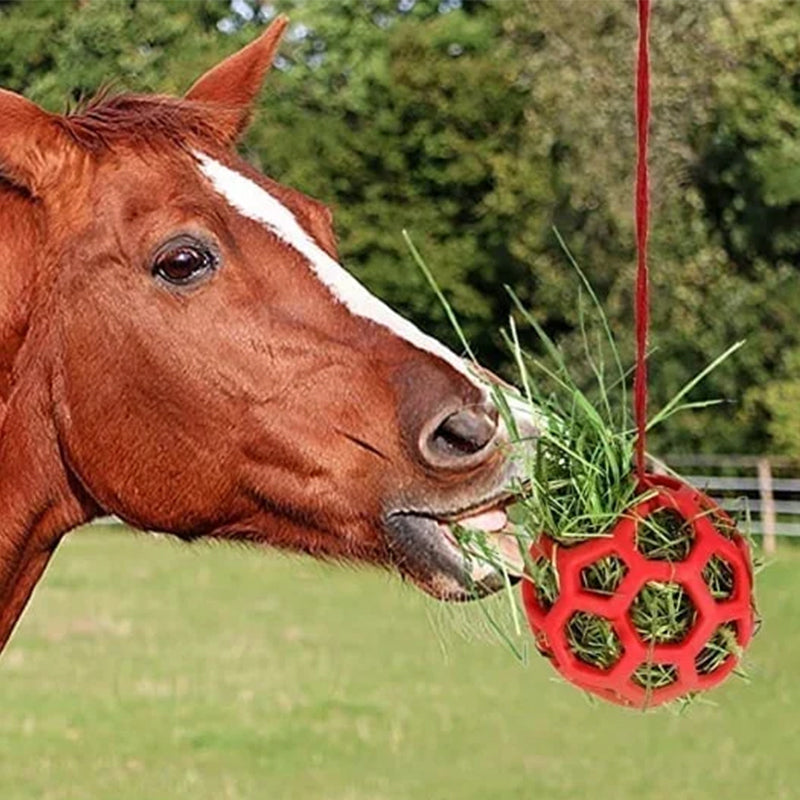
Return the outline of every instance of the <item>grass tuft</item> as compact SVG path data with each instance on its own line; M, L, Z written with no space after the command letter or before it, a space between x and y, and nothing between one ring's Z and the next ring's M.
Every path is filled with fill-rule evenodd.
M559 593L558 575L554 564L548 559L541 556L528 563L528 570L535 587L536 598L544 610L549 610L558 598Z
M582 611L577 611L570 618L566 625L567 638L570 648L577 658L585 663L603 670L609 669L617 663L623 652L622 644L610 621L593 613Z
M676 682L678 678L678 672L676 667L671 664L664 664L648 662L644 662L638 666L631 676L631 680L639 686L649 691L652 691L669 686Z
M679 583L663 582L648 582L643 586L630 607L630 619L636 631L645 642L655 644L676 643L681 642L694 623L696 612L690 598L684 588Z
M586 590L607 596L614 595L628 571L626 564L618 556L611 554L582 569L581 574L581 584Z
M696 655L695 664L698 674L711 674L719 668L732 656L741 657L741 649L738 643L736 623L728 622L719 626L703 649Z
M607 535L622 513L635 501L636 488L630 468L633 449L633 438L624 434L613 434L596 416L587 399L568 408L563 407L550 396L538 396L532 401L548 423L535 445L528 475L530 479L527 485L519 487L519 501L528 519L536 521L535 527L546 532L550 538L564 545L574 544L594 537Z
M717 531L728 539L733 539L735 534L740 530L733 518L727 514L722 512L718 509L711 509L709 513L709 518Z
M734 587L734 573L729 563L719 556L713 554L703 571L702 576L712 596L716 600L724 600L729 598L733 595Z
M636 543L637 550L647 559L654 560L676 562L683 561L688 557L694 538L694 531L692 525L688 522L677 512L671 509L664 508L656 511L637 522Z

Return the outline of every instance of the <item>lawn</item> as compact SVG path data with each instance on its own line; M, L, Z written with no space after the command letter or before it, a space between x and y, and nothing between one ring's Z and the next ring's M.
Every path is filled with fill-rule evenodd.
M760 601L765 624L750 653L751 684L734 678L712 696L714 705L696 704L684 715L662 712L644 714L588 703L582 694L555 680L548 664L534 655L526 667L486 634L470 633L482 620L476 608L444 608L382 573L319 565L308 560L224 546L189 546L112 527L74 532L63 545L0 663L0 798L14 800L293 798L342 800L503 798L691 800L702 798L800 798L800 765L792 749L800 734L800 555L788 546L760 577Z

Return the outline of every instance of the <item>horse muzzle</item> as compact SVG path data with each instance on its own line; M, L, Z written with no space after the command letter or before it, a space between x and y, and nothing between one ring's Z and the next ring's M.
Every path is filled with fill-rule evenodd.
M463 601L481 598L496 592L519 579L524 567L518 539L505 511L513 499L512 487L521 485L525 480L525 465L530 463L531 453L524 453L523 449L533 450L539 432L529 421L520 419L517 423L519 441L506 443L507 456L489 487L474 493L471 502L464 503L464 486L457 502L449 507L445 504L419 504L414 508L392 510L385 516L385 528L393 563L401 573L430 595L445 601ZM456 534L457 527L479 532L484 553L467 552Z

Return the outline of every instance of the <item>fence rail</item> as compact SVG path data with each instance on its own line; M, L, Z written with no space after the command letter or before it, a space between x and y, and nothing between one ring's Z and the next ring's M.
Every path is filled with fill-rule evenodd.
M709 494L727 510L747 516L751 520L750 529L753 534L763 537L763 547L768 554L775 551L778 536L800 537L800 461L780 456L692 455L674 455L663 458L665 464L685 475L687 480Z
M741 492L746 494L758 492L760 488L761 479L757 477L740 477L697 475L692 474L682 476L691 484L707 492L721 491L726 492ZM800 479L788 479L772 478L771 485L773 492L800 494Z

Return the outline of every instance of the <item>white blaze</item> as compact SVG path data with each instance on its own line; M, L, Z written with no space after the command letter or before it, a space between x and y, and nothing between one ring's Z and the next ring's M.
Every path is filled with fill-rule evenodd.
M301 226L293 213L261 186L203 153L195 152L201 171L220 195L241 214L262 224L277 237L305 258L314 274L327 288L336 300L340 302L353 314L373 321L420 349L431 353L445 361L474 384L481 386L468 371L464 361L438 341L424 333L373 295L317 244Z

